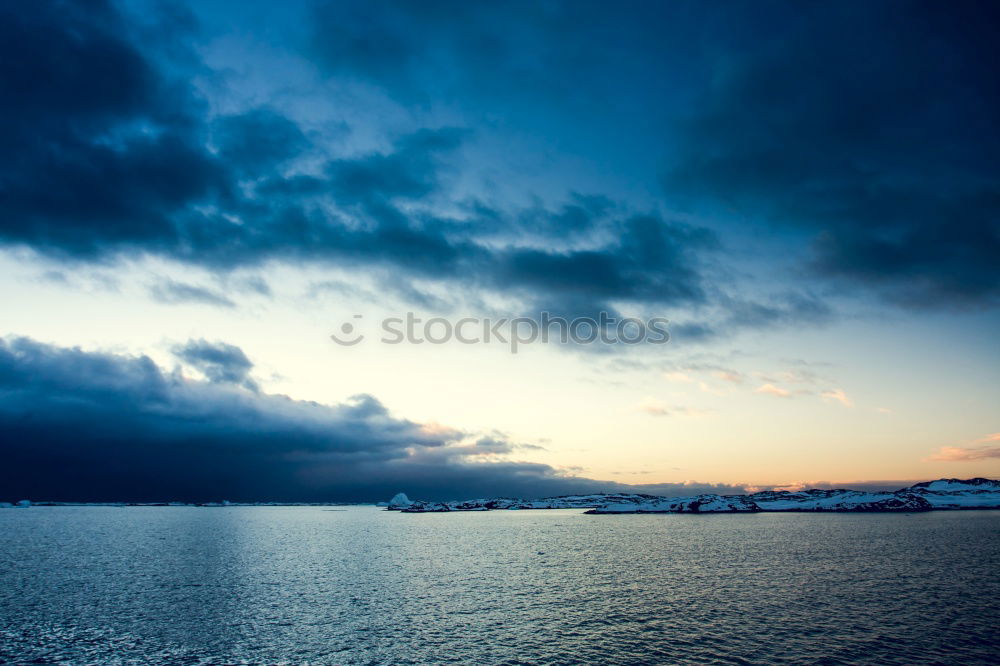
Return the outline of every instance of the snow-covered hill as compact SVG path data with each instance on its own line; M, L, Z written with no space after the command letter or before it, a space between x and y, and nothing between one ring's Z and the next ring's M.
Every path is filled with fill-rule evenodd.
M872 492L843 489L813 489L801 491L767 491L746 495L723 496L711 494L688 497L664 497L636 494L599 494L566 496L534 500L503 498L434 503L415 501L404 506L390 505L389 509L410 513L534 509L586 508L593 514L651 513L710 513L808 511L852 512L923 511L938 509L1000 509L1000 481L976 478L967 480L945 479L921 483L892 492Z

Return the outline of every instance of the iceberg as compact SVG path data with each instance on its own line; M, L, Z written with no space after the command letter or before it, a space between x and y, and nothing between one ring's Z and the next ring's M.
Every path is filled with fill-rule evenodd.
M406 508L411 506L414 503L409 499L405 493L399 492L389 502L387 508L390 510L397 510Z

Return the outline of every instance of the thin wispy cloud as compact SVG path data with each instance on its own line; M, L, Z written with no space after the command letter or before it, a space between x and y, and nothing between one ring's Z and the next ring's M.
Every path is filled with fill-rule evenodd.
M937 453L923 459L924 462L970 462L1000 458L1000 444L993 443L1000 443L1000 433L991 433L972 441L973 446L960 447L956 446L942 446Z
M745 381L745 377L743 374L736 371L728 370L722 370L714 373L717 378L724 381L736 384L741 384Z
M766 383L755 389L755 393L782 398L789 398L793 395L789 390L782 388L770 383Z
M699 389L701 392L720 397L727 395L729 391L713 387L705 381L699 381L698 384Z
M938 452L924 460L928 461L951 462L969 462L1000 458L1000 446L958 447L945 446L940 448Z
M825 400L838 402L846 407L853 407L853 403L846 394L843 389L830 389L820 393L821 397Z
M679 371L668 371L663 374L664 378L671 382L678 383L692 383L696 380L685 372Z
M157 302L168 305L191 304L198 304L226 308L236 308L236 303L221 292L209 288L196 285L178 282L171 280L165 280L149 288L150 296Z
M680 405L673 405L659 399L652 397L645 397L636 407L636 409L651 416L661 417L672 416L702 416L709 413L707 410Z

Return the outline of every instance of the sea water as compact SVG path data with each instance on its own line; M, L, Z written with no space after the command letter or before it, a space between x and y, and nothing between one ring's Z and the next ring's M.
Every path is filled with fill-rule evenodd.
M579 510L514 511L438 514L402 514L369 507L36 507L0 510L0 663L262 664L783 664L986 664L1000 661L1000 511L975 511L911 514L585 515Z

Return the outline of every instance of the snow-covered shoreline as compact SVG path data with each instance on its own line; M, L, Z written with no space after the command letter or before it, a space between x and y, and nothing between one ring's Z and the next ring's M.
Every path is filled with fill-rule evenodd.
M906 512L943 510L1000 509L1000 481L981 478L967 479L944 479L920 483L896 491L876 492L841 489L814 489L798 491L766 491L745 495L720 495L710 494L687 497L666 497L638 494L600 494L564 496L534 500L499 498L444 502L411 501L401 492L387 504L386 509L408 513L428 513L469 511L548 509L586 509L591 514L682 513L826 512Z
M936 510L1000 509L1000 481L981 478L966 479L943 479L920 483L894 491L875 492L844 489L813 489L797 491L765 491L744 495L705 494L685 497L665 497L645 494L607 493L562 496L539 499L499 498L441 502L413 501L401 492L387 502L378 502L376 506L403 513L429 513L506 510L559 509L586 509L588 514L809 512L918 512ZM343 502L204 502L198 503L172 502L71 502L22 500L15 504L0 501L0 508L58 507L324 507L353 505Z

